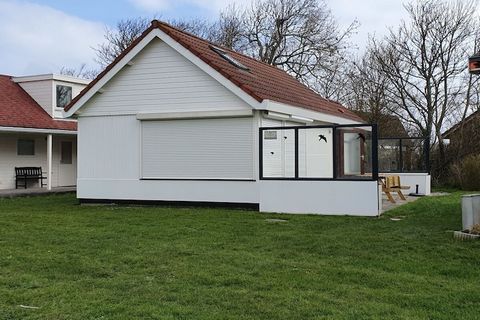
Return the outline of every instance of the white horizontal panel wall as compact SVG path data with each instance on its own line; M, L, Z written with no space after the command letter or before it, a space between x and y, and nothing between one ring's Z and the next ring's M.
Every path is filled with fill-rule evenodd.
M79 134L78 137L78 179L92 178L100 180L103 179L139 179L140 175L140 123L135 116L104 116L100 117L80 117L78 123Z
M149 201L174 201L240 203L259 204L259 199L258 182L250 181L217 181L189 180L185 181L177 180L147 180L109 179L82 179L78 181L77 192L77 197L83 199L133 200L140 201L144 200Z
M246 118L205 119L189 120L149 121L142 121L142 178L149 178L241 179L254 179L254 122L252 117Z
M303 213L333 215L344 215L375 216L379 215L379 193L377 181L291 181L269 180L259 180L260 188L260 210L266 212L289 213Z
M132 114L140 112L168 112L222 110L234 110L252 108L217 81L174 50L161 40L154 38L133 60L131 66L126 66L102 88L104 93L95 95L82 110L82 115L119 114Z

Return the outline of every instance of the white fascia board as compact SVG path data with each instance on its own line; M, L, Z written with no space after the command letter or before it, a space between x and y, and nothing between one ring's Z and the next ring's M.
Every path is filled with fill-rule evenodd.
M135 116L139 120L159 120L192 119L203 119L228 118L249 117L253 117L253 110L225 110L223 111L209 111L187 112L175 112L153 113L139 113Z
M134 47L110 70L81 97L72 108L65 113L65 117L70 117L75 113L96 93L112 78L124 67L129 64L132 59L155 38L157 37L209 75L253 108L256 109L260 107L260 103L241 89L188 50L165 33L159 29L154 29L149 33Z
M253 108L255 109L259 109L261 103L241 89L237 85L233 83L213 68L180 44L168 35L159 29L152 30L157 33L159 38L183 56L209 75L216 80L222 85L241 99Z
M299 107L289 105L282 103L277 102L270 100L264 100L261 104L261 109L269 111L288 114L293 116L292 120L296 117L300 117L333 124L361 124L361 122L327 114Z
M315 120L309 118L292 115L277 112L269 111L268 111L263 114L264 119L265 118L272 119L276 120L283 121L295 122L303 124L311 123Z
M39 75L25 76L13 77L12 80L13 81L17 83L30 82L37 81L54 80L61 81L71 83L88 85L88 84L91 80L84 79L66 75L52 74L43 74Z
M77 131L62 130L56 129L42 129L34 128L14 127L0 127L0 132L4 132L25 133L37 133L52 134L73 135L77 135Z

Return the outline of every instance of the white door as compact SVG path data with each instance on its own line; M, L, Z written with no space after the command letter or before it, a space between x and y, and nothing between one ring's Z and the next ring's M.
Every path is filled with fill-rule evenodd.
M60 150L60 158L58 178L58 186L72 186L76 185L76 151L75 141L71 140L60 140L59 144Z
M283 130L281 129L263 130L263 177L285 177L290 178L295 176L295 145L294 140L295 135L294 130L290 129Z

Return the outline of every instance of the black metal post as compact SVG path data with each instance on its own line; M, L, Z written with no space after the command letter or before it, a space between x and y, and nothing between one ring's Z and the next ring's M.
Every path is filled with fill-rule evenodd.
M377 124L372 124L372 179L376 181L377 179L378 181L378 143L377 128Z
M262 180L263 178L263 131L261 127L259 130L259 179Z
M333 148L332 152L333 162L333 173L332 178L335 179L337 178L337 135L337 128L338 127L334 126L332 128L332 144Z
M402 144L403 139L399 139L399 149L400 147L399 154L399 167L398 165L399 172L403 172L404 167L403 164L403 142Z
M294 130L294 135L295 135L294 139L294 143L295 161L295 178L298 179L299 175L299 149L298 145L299 139L298 134L299 130L300 129L296 128Z

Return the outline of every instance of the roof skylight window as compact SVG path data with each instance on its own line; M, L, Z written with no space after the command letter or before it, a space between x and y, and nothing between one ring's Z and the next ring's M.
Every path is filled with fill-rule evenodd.
M226 51L214 46L210 46L210 49L217 53L220 56L231 64L240 69L247 71L249 71L249 68L240 62L229 55Z

